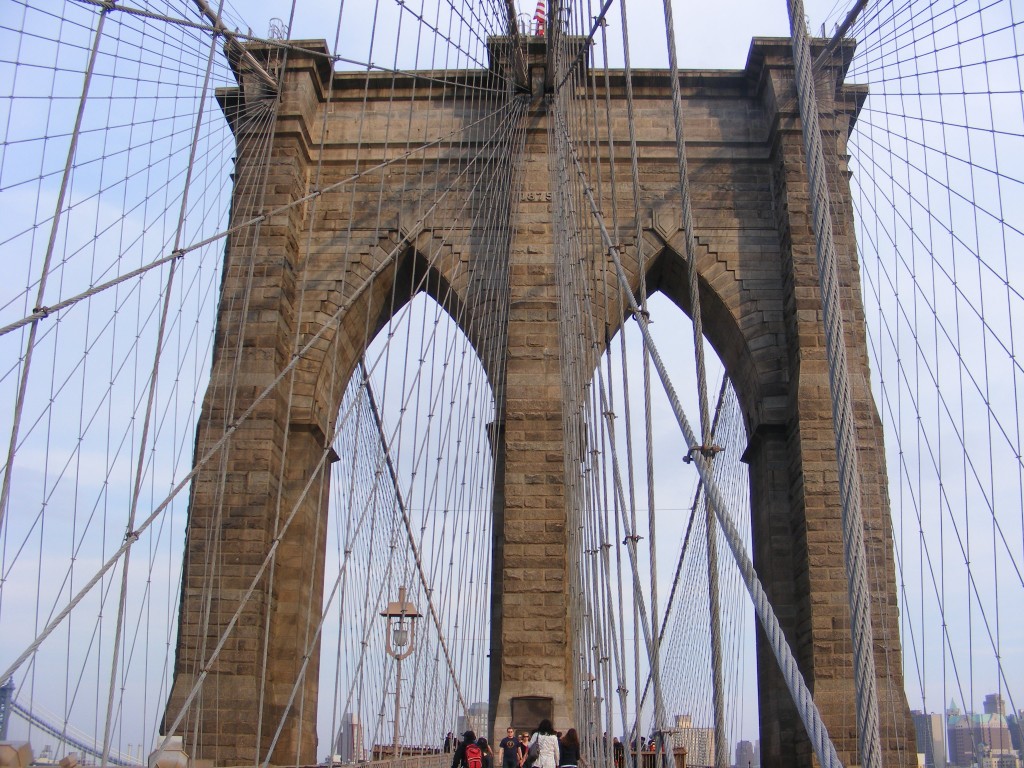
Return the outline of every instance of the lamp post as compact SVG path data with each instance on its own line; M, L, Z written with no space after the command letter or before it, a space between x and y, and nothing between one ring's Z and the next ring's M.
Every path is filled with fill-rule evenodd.
M387 619L386 652L396 660L396 678L393 749L393 760L398 758L400 735L401 673L401 661L406 658L413 652L415 645L414 629L415 619L421 616L414 604L406 600L406 588L402 585L399 589L398 600L389 602L385 610L379 614Z

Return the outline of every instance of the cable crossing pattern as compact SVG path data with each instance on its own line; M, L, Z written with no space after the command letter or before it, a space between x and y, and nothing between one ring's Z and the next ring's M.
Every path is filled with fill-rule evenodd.
M0 18L0 259L0 403L0 668L16 687L7 737L120 766L180 743L192 759L232 765L439 764L446 733L502 738L506 726L529 730L545 715L578 735L582 760L606 767L732 766L758 753L762 765L915 765L925 725L949 736L925 749L933 764L1020 763L1024 626L1024 369L1015 348L1024 304L1024 99L1021 10L1012 0L862 0L752 4L749 13L666 0L657 8L608 0L389 0L321 5L294 0L272 17L229 0L10 2Z

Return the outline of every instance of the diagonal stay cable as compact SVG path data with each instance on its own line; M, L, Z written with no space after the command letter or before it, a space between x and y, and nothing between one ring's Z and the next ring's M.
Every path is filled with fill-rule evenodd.
M238 41L237 35L227 28L220 14L220 10L213 10L205 0L192 0L199 10L201 14L213 24L215 33L224 36L231 51L240 55L263 85L276 93L279 87L278 81L268 73L247 48Z
M685 557L689 549L689 545L692 529L704 490L704 481L699 479L691 508L687 527L685 532L667 602L659 631L659 640L663 640L667 631L667 627L681 579ZM729 384L728 378L723 377L710 434L709 441L714 442L718 431L719 423ZM652 682L652 676L649 670L638 708L641 709L646 701Z
M689 185L689 173L687 161L672 4L669 0L662 0L669 60L676 153L688 280L688 290L691 312L702 445L700 449L709 460L715 455L712 444L704 347L703 321L696 263L697 257ZM717 543L714 528L714 516L706 498L705 502L709 613L710 617L713 713L715 742L721 744L726 743L724 694ZM715 768L727 768L728 756L725 750L715 750Z
M604 26L607 13L614 0L605 0L600 12L594 19L592 27L588 36L585 41L581 44L576 57L570 65L566 67L566 71L563 77L554 89L556 93L564 86L567 80L571 77L582 60L593 45L595 35L598 29Z
M179 248L166 255L138 268L49 306L37 306L31 314L0 328L0 337L59 311L66 309L82 301L204 247L252 226L262 223L270 218L316 199L325 194L341 188L366 176L432 147L440 145L454 136L492 119L500 112L506 111L511 108L507 104L473 122L464 125L437 139L424 143L375 165L257 216L253 217L187 246Z
M423 568L421 555L413 531L412 523L401 491L399 478L392 459L383 424L373 391L372 383L365 365L365 360L361 357L359 361L359 368L364 380L366 393L388 472L393 484L398 507L402 516L403 524L413 555L418 575L427 597L429 611L437 632L442 651L452 677L460 704L468 718L469 706L461 688L442 625L432 597L432 592Z
M128 516L127 531L133 531L141 493L145 463L144 459L147 448L158 383L161 358L163 353L174 278L178 261L173 261L169 267L149 383L147 401L140 440L136 471ZM125 553L122 567L121 584L115 630L106 716L103 733L102 768L106 768L111 747L114 703L117 681L118 661L125 618L129 578L129 565L131 554L130 550ZM196 154L200 139L204 113L216 54L217 37L213 36L210 41L203 88L199 101L199 110L195 123L186 175L183 186L174 243L175 250L180 246L188 210L188 197L193 175ZM216 15L219 22L224 0L220 0ZM202 0L195 0L207 8Z
M627 503L616 444L614 422L601 367L596 369L601 407L609 437L609 447L613 478L612 482L618 503L617 508L623 527L628 533L625 540L633 583L634 606L638 614L648 661L657 677L659 668L655 661L655 647L653 635L653 622L649 621L649 616L641 585L637 553L636 520L627 520L627 510L636 510L632 501ZM554 114L564 149L559 155L560 191L568 185L569 171L565 155L571 151L579 169L574 147L563 122L559 118L563 116L557 110ZM661 699L661 687L659 682L655 687L656 707L661 712L664 705ZM587 312L591 327L591 338L596 338L596 330L593 326L593 312ZM569 206L568 216L571 220L576 221L576 208ZM589 289L584 282L583 299L590 303ZM638 654L638 645L634 645L634 651Z
M11 663L0 678L5 679L11 676L73 610L101 579L122 557L159 516L168 508L175 498L210 461L233 436L238 429L289 374L298 363L362 296L371 287L378 276L391 266L398 255L407 245L411 236L405 234L388 255L367 277L350 299L342 304L277 375L256 397L253 401L225 430L223 434L195 464L191 471L174 486L165 498L135 530L127 533L123 544L104 563L68 604L49 622L24 652ZM411 231L415 234L423 222L421 217Z
M370 512L373 507L374 492L367 494L357 521L354 525L354 530L348 531L346 535L351 536L346 546L344 558L331 590L324 602L325 607L312 638L306 643L301 666L296 675L288 701L281 712L276 729L262 764L263 768L269 765L297 696L307 673L309 663L316 657L314 650L318 645L329 614L329 609L340 589L342 596L339 602L339 610L343 610L345 586L348 577L349 567L353 560L352 543L359 534L367 518L376 518ZM359 433L359 424L365 409L351 407L346 410L344 418L340 420L334 431L333 439L327 441L327 445L335 445L338 437L343 432L341 421L347 421L352 411L356 411L356 423L355 432ZM376 458L374 477L374 489L379 488L383 456ZM361 645L365 652L369 624L367 623ZM366 380L358 386L365 391ZM357 462L353 461L353 473ZM332 725L332 733L336 732Z
M103 10L98 17L89 58L84 77L74 125L58 192L47 245L40 271L34 314L45 297L49 267L56 247L65 201L71 183L78 146L78 138L88 104L88 97L99 52L107 13ZM37 333L39 328L38 317L30 317L22 325L31 324L21 366L20 378L16 394L13 420L7 452L5 469L0 487L0 529L3 525L11 491L14 457L17 449L21 420L24 409Z
M455 186L451 186L442 194L411 225L377 267L372 270L354 292L318 329L256 397L240 415L228 424L222 435L195 464L191 471L175 485L164 499L136 529L126 533L125 542L102 565L92 577L44 628L23 652L7 668L0 679L7 679L22 665L73 610L101 579L123 556L156 519L168 508L175 498L224 446L239 428L290 373L314 346L318 344L325 333L340 323L341 319L374 283L383 272L392 266L398 257L423 228L425 222ZM471 162L457 174L456 180L466 175L475 165ZM513 106L518 109L522 105L513 101Z

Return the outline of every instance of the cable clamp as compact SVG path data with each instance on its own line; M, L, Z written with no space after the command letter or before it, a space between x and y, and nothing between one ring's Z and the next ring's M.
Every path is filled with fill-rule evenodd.
M698 452L706 458L711 459L716 455L724 450L722 447L716 444L709 445L701 445L691 447L683 458L684 463L691 463L694 461L693 454Z
M635 319L639 319L641 317L645 320L648 325L652 324L650 313L648 310L639 307L632 312Z
M179 248L174 250L170 254L172 258L177 259L182 259L186 252L183 248Z
M643 537L635 534L631 536L627 535L623 540L623 544L626 544L631 541L635 544L640 541Z
M38 306L33 308L33 312L32 313L40 318L44 318L48 317L50 313L50 309L45 306Z
M130 542L134 543L139 539L140 535L140 531L134 531L129 528L126 532L124 539L125 542Z

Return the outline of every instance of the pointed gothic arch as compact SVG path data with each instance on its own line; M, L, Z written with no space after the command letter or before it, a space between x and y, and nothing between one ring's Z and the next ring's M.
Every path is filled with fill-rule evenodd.
M232 601L252 578L273 540L280 508L296 521L277 550L288 571L253 594L212 673L220 701L199 716L201 756L224 764L249 762L268 748L253 735L264 712L280 717L301 656L299 632L323 587L322 553L311 551L302 533L318 526L326 509L303 489L320 482L336 397L334 371L351 370L400 280L421 278L463 318L480 306L490 322L461 322L498 394L499 420L492 428L498 471L494 499L490 720L504 722L519 696L548 696L559 726L575 721L565 557L530 558L540 536L547 552L566 549L560 344L552 192L557 181L549 156L550 102L537 98L517 114L518 139L497 147L485 143L500 121L479 122L473 98L443 93L416 104L422 119L394 142L419 143L436 114L483 142L470 148L454 146L422 161L422 175L433 190L461 178L463 203L439 214L438 231L460 231L432 249L414 188L387 175L318 200L315 212L293 206L267 215L253 253L228 248L216 360L224 360L243 328L247 348L235 371L215 366L197 438L199 456L227 429L233 434L216 467L203 468L193 484L175 683L167 713L173 718L198 680L205 653L227 629ZM818 315L820 306L789 41L756 40L743 72L683 74L680 83L698 134L688 140L695 227L707 333L736 381L748 423L755 564L842 758L857 754L856 725L847 715L854 695L845 577L832 565L842 548L827 366ZM308 198L313 165L324 161L326 186L352 172L350 149L358 143L346 121L345 94L356 88L376 105L412 96L413 78L331 73L319 57L292 50L273 143L265 163L274 205ZM899 626L880 423L870 393L849 194L834 204L858 432L869 556L882 565L872 595L879 625ZM664 72L635 73L637 124L647 126L640 172L645 182L638 204L652 283L686 310L677 210L678 178L666 126L671 112ZM780 765L812 763L808 740L766 644L758 639L762 752ZM856 117L858 90L841 84L849 52L842 49L823 71L835 89L823 89L822 108L842 134ZM887 749L895 756L907 741L909 715L899 673L882 663L881 700L894 714ZM315 713L311 707L289 722L278 748L309 763L315 758ZM280 374L291 370L296 338L308 338L310 355L295 373L293 391L274 387ZM320 121L330 92L331 142L315 142L309 126ZM515 168L525 188L487 185L498 169ZM608 80L615 115L625 113L622 72ZM828 162L838 171L846 169L842 138L829 148ZM204 569L209 561L220 568L213 601ZM356 334L319 332L344 316ZM545 641L534 644L527 628L539 617ZM358 308L343 305L360 290L366 294ZM633 207L622 184L619 211ZM470 81L490 76L482 71L459 74ZM307 681L306 700L316 701L316 686ZM398 221L381 223L386 211L397 211ZM406 209L399 204L405 193L417 199ZM265 673L252 659L269 657Z

